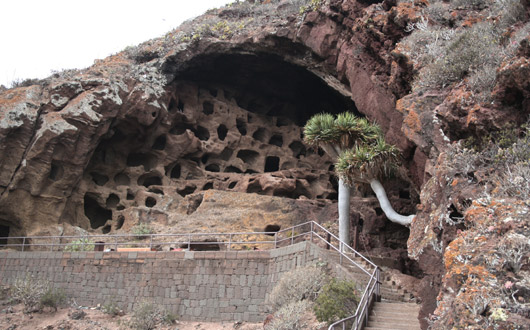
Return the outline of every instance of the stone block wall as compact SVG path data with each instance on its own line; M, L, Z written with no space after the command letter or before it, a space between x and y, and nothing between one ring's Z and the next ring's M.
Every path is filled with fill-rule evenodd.
M143 299L151 300L163 308L179 315L181 320L224 321L239 321L262 322L267 312L267 295L283 273L293 268L313 261L321 256L320 249L307 241L286 247L263 251L219 251L157 252L12 252L0 251L0 285L12 285L18 279L23 279L27 275L51 282L55 287L64 289L69 297L74 298L77 304L84 306L92 306L113 302L129 312Z

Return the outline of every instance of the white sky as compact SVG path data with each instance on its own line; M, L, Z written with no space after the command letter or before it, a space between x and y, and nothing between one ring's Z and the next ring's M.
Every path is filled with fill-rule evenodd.
M163 35L176 27L186 20L199 15L211 8L220 7L234 0L93 0L89 1L69 0L17 0L15 1L3 1L0 11L0 84L9 87L12 81L30 78L43 78L49 76L52 70L58 70L76 68L84 68L92 65L95 59L101 59L126 48Z

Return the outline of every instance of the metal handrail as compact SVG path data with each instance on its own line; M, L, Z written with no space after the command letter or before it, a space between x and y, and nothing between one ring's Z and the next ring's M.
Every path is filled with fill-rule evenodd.
M215 244L226 245L229 251L233 245L246 244L260 244L271 245L275 248L284 242L294 243L296 239L309 235L310 243L315 237L323 242L330 248L339 253L340 265L345 260L362 270L370 279L358 304L355 314L331 324L327 330L332 330L340 324L344 330L347 322L353 322L352 329L357 329L364 319L367 323L368 312L373 296L380 297L380 268L368 259L321 225L313 221L309 221L275 232L243 232L221 233L197 233L175 234L142 234L95 235L73 236L39 236L17 237L6 237L7 240L22 240L22 243L1 245L5 247L21 247L22 252L27 247L50 247L52 251L54 247L65 247L77 244L82 246L89 245L96 245L100 242L61 243L61 239L91 239L104 238L113 240L113 242L105 243L115 247L126 245L134 245L138 246L147 245L150 249L155 244L159 246L176 244L187 245L189 250L192 244L197 245ZM269 240L259 241L255 240L251 241L234 240L234 236L241 236L243 235L259 235L266 236ZM228 238L228 242L218 241L195 241L191 239L199 236L214 237L224 236ZM359 257L375 269L371 273L345 253L349 253ZM163 238L165 237L188 238L184 241L156 242L156 238ZM149 238L148 242L118 242L119 239L140 238ZM40 239L58 239L58 243L38 243L28 242L28 240L37 240ZM305 227L310 226L310 230L303 230L298 234L296 229ZM327 235L327 239L320 235L317 230L323 231ZM331 243L332 238L338 242L338 247ZM284 233L289 236L283 239L279 236Z

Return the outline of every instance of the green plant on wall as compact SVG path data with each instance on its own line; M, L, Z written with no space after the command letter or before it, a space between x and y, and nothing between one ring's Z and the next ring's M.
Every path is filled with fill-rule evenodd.
M137 236L135 237L138 239L144 239L149 235L153 233L153 229L152 228L149 224L145 223L139 223L132 228L132 233Z
M81 238L71 242L71 243L64 248L64 251L70 252L85 251L94 251L94 242L87 238Z

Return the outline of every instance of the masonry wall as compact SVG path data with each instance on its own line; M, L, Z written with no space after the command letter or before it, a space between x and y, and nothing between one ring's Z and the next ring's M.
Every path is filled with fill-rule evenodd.
M11 285L18 279L23 279L27 275L50 281L55 287L64 289L69 297L74 298L77 304L84 306L92 306L113 302L129 312L143 299L149 299L168 310L178 314L182 320L222 321L241 321L262 322L267 312L266 298L281 274L295 267L310 263L321 256L320 249L307 242L301 242L291 246L265 251L230 251L148 252L12 252L0 251L0 284Z

